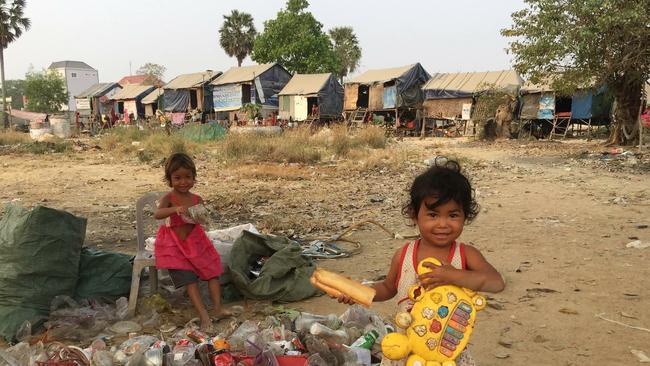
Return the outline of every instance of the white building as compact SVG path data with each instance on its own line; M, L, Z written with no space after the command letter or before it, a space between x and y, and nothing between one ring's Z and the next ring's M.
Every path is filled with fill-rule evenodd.
M99 82L98 71L87 64L79 61L60 61L54 62L48 68L58 73L64 79L67 92L69 97L67 105L62 108L63 110L76 111L76 107L75 96L79 94Z

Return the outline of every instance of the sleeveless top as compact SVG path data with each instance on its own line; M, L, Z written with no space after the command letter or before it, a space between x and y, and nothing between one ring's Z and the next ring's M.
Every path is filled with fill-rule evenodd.
M398 307L400 312L408 311L412 308L413 303L408 297L408 292L411 286L417 282L417 250L420 244L420 239L409 243L403 246L400 261L400 269L396 281L396 286L397 292L396 296L398 300ZM447 260L454 268L463 270L466 269L464 244L453 241Z
M174 212L169 218L167 225L172 228L181 226L187 224L195 224L195 222L189 217L185 215L180 215ZM171 203L175 206L182 206L175 195L173 193L169 193ZM199 196L192 194L193 202L195 205L199 203Z

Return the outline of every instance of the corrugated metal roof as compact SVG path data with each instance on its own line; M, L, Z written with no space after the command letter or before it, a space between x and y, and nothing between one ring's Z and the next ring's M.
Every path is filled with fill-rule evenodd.
M131 84L124 86L124 88L111 97L112 100L116 100L135 99L144 94L155 88L149 85L140 85Z
M207 71L203 72L194 73L179 75L168 83L163 86L164 89L184 89L195 88L209 82L222 73L220 72Z
M477 93L485 90L487 86L493 85L500 89L506 89L516 91L523 83L521 77L513 70L502 70L498 71L472 72L438 74L432 77L423 87L424 90L435 90L455 92L459 92L469 94Z
M417 65L417 64L406 65L406 66L391 68L381 69L377 69L369 70L354 78L347 83L358 83L363 84L379 82L384 82L389 81L395 79L399 77Z
M141 101L142 104L151 104L156 102L159 97L163 95L164 91L165 90L161 88L157 88L152 91L144 97Z
M253 80L257 76L263 73L272 67L277 63L267 63L269 64L251 65L252 66L235 67L231 68L224 73L216 79L210 84L214 85L220 85L236 83L248 82Z
M49 69L66 68L74 68L81 69L96 70L84 62L78 61L71 61L67 60L65 61L61 61L53 62L49 67Z
M117 83L99 83L90 87L79 94L74 98L87 98L97 96L101 96L114 87L118 85Z
M329 79L332 74L330 73L324 73L320 74L297 74L292 77L286 86L277 95L298 95L317 94L323 87Z

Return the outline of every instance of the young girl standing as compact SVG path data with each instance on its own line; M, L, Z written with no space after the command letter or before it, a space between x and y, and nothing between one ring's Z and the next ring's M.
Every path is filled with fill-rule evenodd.
M195 205L204 203L200 196L190 193L196 179L196 171L195 164L189 156L183 153L175 153L168 158L165 165L165 180L172 189L169 193L162 197L158 208L154 214L155 219L163 219L168 218L168 222L160 227L155 240L155 247L156 267L167 269L176 288L186 286L188 295L199 316L202 329L207 331L211 329L212 323L208 312L201 299L198 284L199 279L207 281L213 306L213 312L215 316L221 315L220 288L218 278L223 272L220 256L205 233L200 224L194 222L188 215L188 208Z
M476 248L456 241L463 231L464 225L474 219L478 213L478 206L473 197L473 190L469 181L462 173L458 162L437 159L436 164L415 178L410 190L409 201L403 211L419 229L420 238L403 246L394 253L386 280L373 285L376 292L374 301L384 301L397 297L399 312L410 311L413 305L407 294L412 285L419 283L429 288L449 284L467 288L472 290L496 293L502 291L505 285L501 276ZM433 256L441 262L443 266L427 265L432 271L428 273L418 276L416 270L418 262ZM466 348L456 360L458 366L476 365ZM352 303L351 299L345 296L339 298L339 302ZM389 360L384 360L381 365L390 364Z

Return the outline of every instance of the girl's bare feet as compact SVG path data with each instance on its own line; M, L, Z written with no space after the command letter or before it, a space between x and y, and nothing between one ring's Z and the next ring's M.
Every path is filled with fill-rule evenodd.
M212 318L216 320L231 317L234 315L232 311L226 309L220 308L212 310Z
M200 330L207 333L211 333L215 331L213 325L212 320L206 313L206 317L200 317Z

